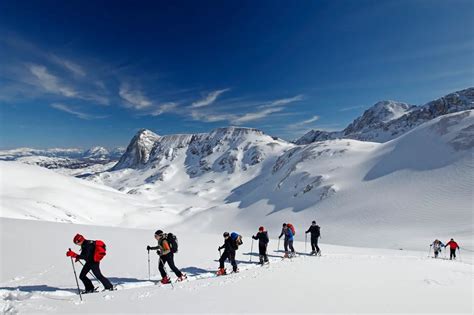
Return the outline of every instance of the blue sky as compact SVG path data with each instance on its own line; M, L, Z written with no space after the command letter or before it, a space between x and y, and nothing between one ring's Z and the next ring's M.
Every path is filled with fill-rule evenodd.
M271 135L293 140L311 129L340 130L375 102L386 98L420 105L448 93L474 85L474 1L207 1L0 1L0 148L10 148L24 146L41 148L54 147L125 146L138 129L147 128L159 134L206 132L217 127L233 125L259 128Z

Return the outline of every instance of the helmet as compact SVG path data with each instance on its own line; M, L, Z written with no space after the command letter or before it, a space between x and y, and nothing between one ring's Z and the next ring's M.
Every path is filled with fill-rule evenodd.
M264 227L262 226L260 226L259 229L259 231L264 231Z
M283 227L286 227L288 225L285 223L283 223Z
M223 235L223 237L228 237L229 235L229 233L228 232L224 232Z
M155 235L160 236L164 233L163 232L162 230L157 230L155 233Z
M85 240L84 236L83 236L80 234L76 234L74 238L73 237L73 242L76 244L80 243Z
M316 224L316 220L315 222L313 219L312 224Z

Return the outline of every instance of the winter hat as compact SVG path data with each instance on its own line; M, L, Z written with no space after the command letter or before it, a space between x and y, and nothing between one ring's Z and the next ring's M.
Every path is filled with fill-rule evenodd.
M316 224L316 220L315 222L313 219L312 224Z
M163 232L162 230L157 230L155 233L155 235L160 236L164 233Z
M228 232L224 232L223 235L223 237L228 237L229 235L229 233Z
M259 231L264 231L264 227L262 226L260 226L259 229Z
M80 234L76 234L74 238L73 237L73 241L76 245L77 244L85 240L84 236L83 236Z
M283 223L283 227L287 227L287 224L285 223Z

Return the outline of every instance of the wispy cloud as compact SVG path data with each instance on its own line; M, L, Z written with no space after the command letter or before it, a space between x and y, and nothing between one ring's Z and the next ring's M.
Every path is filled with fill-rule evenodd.
M152 101L145 96L141 90L137 89L132 89L129 83L122 83L119 90L119 94L121 98L125 100L128 106L138 110L140 110L148 108L152 105Z
M316 115L315 115L309 119L301 121L301 122L296 123L296 125L305 125L310 124L320 119L320 116Z
M165 103L158 106L158 108L152 111L151 114L153 116L157 116L161 115L165 113L172 112L176 110L178 106L178 104L173 102L168 102L170 103Z
M107 117L105 116L98 116L85 113L74 109L70 106L62 103L54 103L50 105L50 106L55 109L71 114L81 119L87 120L100 119Z
M252 121L263 119L273 113L279 112L285 109L282 107L276 107L274 108L269 108L259 111L251 113L247 113L239 117L232 120L232 123L238 125Z
M217 90L210 93L204 98L193 103L192 103L191 107L194 108L204 107L210 105L215 102L220 95L230 90L231 89L227 88L225 89Z
M340 112L342 112L354 110L366 107L367 106L361 105L357 105L359 106L355 106L345 107L338 110Z
M59 79L54 75L48 72L47 67L40 65L30 65L29 68L30 72L34 75L37 80L37 83L46 90L52 93L62 95L68 97L73 97L77 95L77 91L71 87L65 85L61 83Z
M195 120L205 122L210 122L227 121L232 124L239 125L246 123L263 119L275 113L283 111L287 105L304 99L304 95L299 95L289 98L279 99L271 101L261 102L254 101L250 102L252 104L251 108L257 108L257 110L247 112L241 114L232 112L228 113L224 112L218 112L208 109L202 110L199 108L191 107L192 109L189 113L192 119ZM241 108L249 108L248 101L243 104L235 103L231 106L232 109Z
M52 61L60 65L72 73L77 76L82 77L86 76L86 72L85 71L81 66L76 63L66 59L60 57L52 54L51 59Z
M288 105L288 104L303 100L304 98L304 96L300 94L293 97L289 98L280 99L272 101L270 104L262 106L263 107L275 107Z

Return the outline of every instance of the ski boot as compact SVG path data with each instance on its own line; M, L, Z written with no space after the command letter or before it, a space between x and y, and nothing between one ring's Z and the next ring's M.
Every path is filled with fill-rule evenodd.
M81 291L81 294L88 294L97 292L96 288L92 288L94 289L88 289Z
M312 250L309 255L312 256L312 255L316 255L316 251Z
M233 269L233 273L239 273L239 269L237 268L235 269Z
M182 274L179 278L178 276L177 282L181 282L187 279L187 275L186 274Z
M163 278L162 278L160 282L163 284L167 284L171 283L171 279L167 276Z
M227 274L225 268L219 268L216 274L218 276L225 275Z
M286 251L283 257L284 258L289 258L289 255Z

